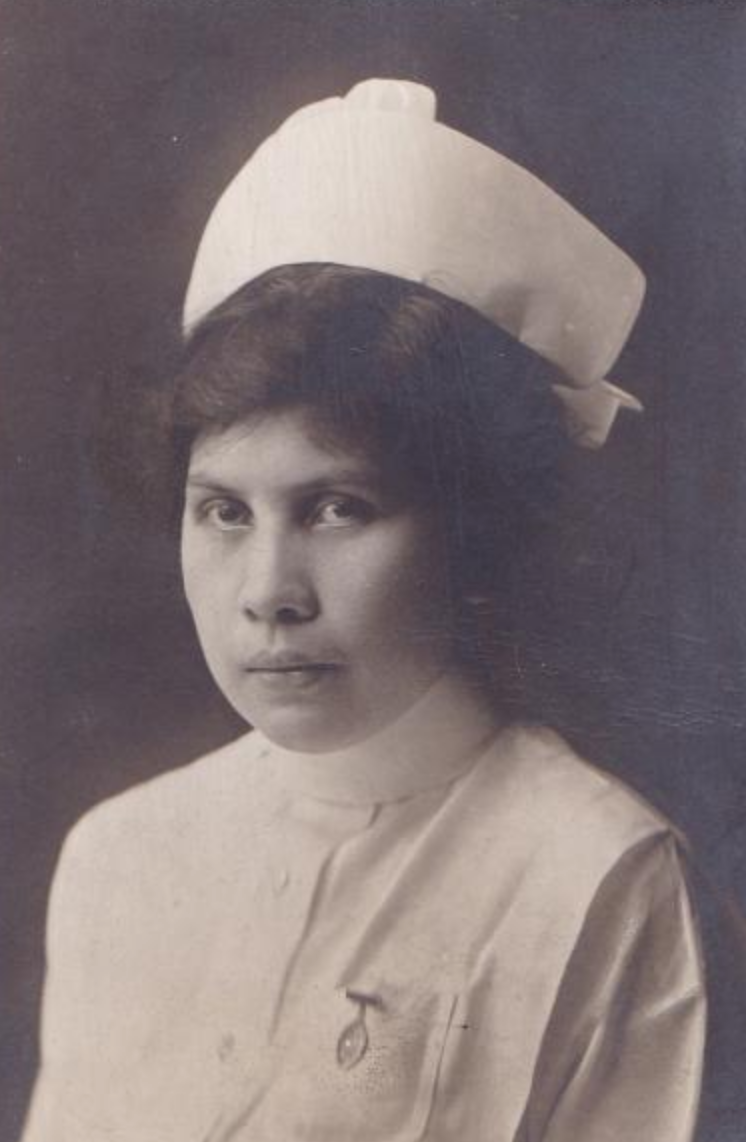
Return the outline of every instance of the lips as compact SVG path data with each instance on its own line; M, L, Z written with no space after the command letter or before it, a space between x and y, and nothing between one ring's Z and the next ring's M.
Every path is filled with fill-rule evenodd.
M285 674L320 673L339 669L340 665L332 656L320 655L310 655L293 651L284 651L270 652L264 651L255 655L245 664L244 669L247 673L264 675Z
M301 695L305 695L304 701L325 691L342 668L339 663L319 657L290 652L265 653L254 656L244 667L245 674L267 699L283 703L297 701Z

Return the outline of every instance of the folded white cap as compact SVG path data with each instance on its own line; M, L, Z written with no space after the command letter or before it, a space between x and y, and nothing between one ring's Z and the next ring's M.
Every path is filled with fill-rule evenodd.
M243 285L272 268L287 264L327 262L375 270L424 284L475 309L558 368L564 379L554 388L567 407L570 431L579 444L598 446L604 442L620 405L640 409L639 401L606 380L640 309L645 287L644 275L632 260L564 200L533 175L495 151L435 121L436 97L429 88L406 81L371 79L355 86L345 98L332 98L304 107L290 117L255 153L227 187L211 215L199 247L185 301L184 328L187 334L209 311Z

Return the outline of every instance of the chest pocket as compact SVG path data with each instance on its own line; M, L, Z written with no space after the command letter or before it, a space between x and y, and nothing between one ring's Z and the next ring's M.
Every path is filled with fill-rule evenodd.
M456 996L428 991L420 986L373 985L366 980L330 994L309 996L302 1006L298 1006L276 1042L277 1068L248 1137L266 1142L281 1138L301 1142L399 1142L414 1142L425 1137L436 1094L440 1066L456 1006Z

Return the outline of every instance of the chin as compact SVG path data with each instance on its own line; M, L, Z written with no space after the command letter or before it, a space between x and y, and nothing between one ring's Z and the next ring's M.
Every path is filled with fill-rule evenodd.
M282 749L289 749L299 754L330 754L368 738L373 731L361 726L355 731L352 727L325 719L321 722L316 718L301 714L297 715L284 714L256 720L250 723L271 742Z
M319 712L300 709L288 709L269 712L238 709L239 714L276 746L295 752L314 754L328 753L343 749L365 739L375 732L375 728L367 724L356 724L346 717L343 721L329 715L323 716Z
M372 693L373 687L340 686L334 675L316 685L296 687L282 683L269 689L255 685L219 685L223 693L244 720L280 748L300 753L321 754L343 750L365 741L395 721L411 707L429 687L433 678L418 679L418 686L404 685Z

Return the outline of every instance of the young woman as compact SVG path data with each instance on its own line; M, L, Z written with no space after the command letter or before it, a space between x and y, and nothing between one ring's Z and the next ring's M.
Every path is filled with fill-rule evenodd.
M686 1142L693 1134L699 1091L705 1008L698 942L674 832L630 791L584 762L555 733L515 718L502 679L499 647L509 645L532 541L552 512L567 438L599 444L625 395L604 380L639 306L642 278L625 256L543 185L496 154L434 122L430 92L410 84L371 80L346 98L303 109L247 164L216 209L200 249L187 300L188 348L166 402L174 462L183 482L182 561L186 594L208 665L220 689L253 730L216 753L100 806L72 832L61 860L51 900L42 1066L24 1142L327 1142L467 1139L471 1142Z

